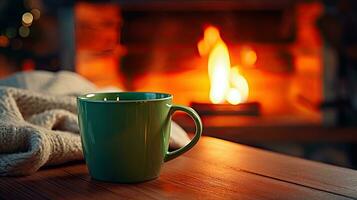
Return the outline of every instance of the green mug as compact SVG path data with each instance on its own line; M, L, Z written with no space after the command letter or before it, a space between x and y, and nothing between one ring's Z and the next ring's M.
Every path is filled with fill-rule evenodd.
M85 160L90 174L93 179L112 182L129 183L147 181L158 177L163 163L177 157L192 148L198 141L201 135L202 129L202 124L199 116L192 108L176 105L172 105L172 94L145 92L118 92L116 93L94 93L78 96L77 100L78 108L78 115L82 145ZM185 112L192 117L196 126L195 137L185 146L172 152L168 152L171 123L171 116L176 111L181 111Z

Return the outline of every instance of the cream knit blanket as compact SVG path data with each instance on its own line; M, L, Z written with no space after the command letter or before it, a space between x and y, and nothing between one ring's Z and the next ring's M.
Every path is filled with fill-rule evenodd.
M52 73L48 72L32 72L30 73L21 73L4 80L0 80L0 176L15 175L28 175L35 172L41 167L45 165L54 165L70 161L83 159L76 112L77 113L75 97L70 95L75 95L95 91L97 88L89 82L76 74L69 72ZM189 140L185 132L177 125L173 123L170 143L171 147L179 147L185 145Z

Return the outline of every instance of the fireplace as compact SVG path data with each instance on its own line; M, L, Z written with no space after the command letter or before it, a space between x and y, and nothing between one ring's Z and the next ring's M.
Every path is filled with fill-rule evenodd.
M323 161L345 166L351 166L353 161L350 156L349 145L357 141L354 128L344 127L336 128L336 108L323 105L335 92L328 87L331 82L331 54L327 55L326 46L318 29L317 21L324 11L324 5L318 1L309 2L301 1L198 1L188 2L166 1L149 1L143 4L127 1L114 1L114 3L99 3L77 2L74 7L76 30L76 71L101 87L114 86L133 91L156 91L174 94L174 103L194 106L201 115L204 126L203 134L315 160L325 157ZM188 116L178 113L172 118L187 131L192 132L194 127ZM224 65L215 72L226 74L214 81L212 75L212 66ZM217 92L222 94L217 99L212 98L213 82L219 82Z
M212 103L210 96L210 85L212 90L209 73L209 53L202 53L205 32L218 31L220 37L228 51L231 71L239 75L249 88L249 94L242 98L247 102L255 102L259 104L259 112L264 117L284 116L314 123L321 123L321 113L313 106L322 100L321 50L322 46L320 37L316 29L315 22L322 9L320 3L299 3L295 1L240 1L180 3L173 1L163 3L159 1L145 4L128 3L110 4L96 4L80 3L76 4L77 34L77 71L100 84L118 84L128 90L143 91L155 91L168 92L174 94L175 102L188 105L196 102L205 103ZM91 25L101 24L101 28L93 31L85 25ZM232 87L230 93L237 95L236 88ZM94 14L99 10L104 14L100 17ZM231 103L226 99L217 101L226 104ZM92 63L88 61L88 57L94 57ZM96 37L96 43L90 42ZM93 56L89 52L96 52ZM238 101L232 104L242 103Z

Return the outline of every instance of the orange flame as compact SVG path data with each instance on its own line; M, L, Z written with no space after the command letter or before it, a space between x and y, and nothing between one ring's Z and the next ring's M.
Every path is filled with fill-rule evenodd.
M198 49L201 56L208 55L208 73L210 81L210 92L209 97L211 102L215 104L227 102L234 105L244 102L247 100L249 93L249 89L248 84L246 80L239 72L238 67L231 68L229 53L228 48L220 36L219 30L215 26L210 26L205 29L204 34L204 38L198 42Z

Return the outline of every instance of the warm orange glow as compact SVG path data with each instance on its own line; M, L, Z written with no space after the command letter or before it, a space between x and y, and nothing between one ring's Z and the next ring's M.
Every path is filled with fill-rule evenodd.
M210 48L205 40L200 40L197 45L199 53L201 56L207 55L210 49Z
M9 44L9 40L6 36L0 35L0 47L7 47Z
M215 27L214 26L210 26L206 28L204 32L204 40L209 44L207 45L212 46L214 45L220 40L221 40L220 34L219 30Z
M204 38L198 42L198 50L200 55L203 56L208 55L214 46L216 44L221 41L219 30L216 27L210 26L206 28L204 32Z
M252 66L256 63L257 59L257 55L255 51L252 48L248 47L243 47L241 51L241 61L244 66Z
M204 38L198 42L198 49L201 56L208 55L208 72L210 83L210 90L209 97L211 102L215 104L227 102L235 105L243 102L247 100L249 92L248 84L246 80L239 72L237 67L231 68L228 46L224 42L220 36L219 31L216 27L210 26L205 29L204 34Z

